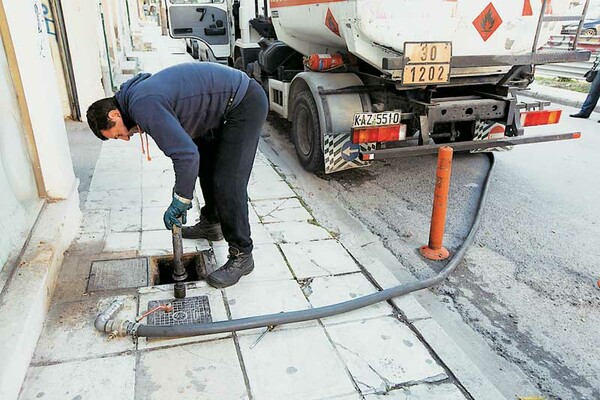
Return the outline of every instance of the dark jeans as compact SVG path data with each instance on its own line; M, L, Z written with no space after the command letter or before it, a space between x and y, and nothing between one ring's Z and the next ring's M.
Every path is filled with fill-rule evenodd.
M586 99L583 104L580 112L588 116L592 113L597 104L600 97L600 73L598 73L592 83Z
M251 252L253 247L248 216L248 202L247 187L257 148L261 130L268 111L268 103L264 90L256 81L252 80L244 97L240 103L226 113L224 124L212 134L195 140L200 156L199 180L205 203L201 210L202 216L210 223L220 222L224 237L229 245L245 253Z

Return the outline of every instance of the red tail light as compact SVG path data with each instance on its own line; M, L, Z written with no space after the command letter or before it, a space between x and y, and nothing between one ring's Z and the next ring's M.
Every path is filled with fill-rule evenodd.
M527 111L521 113L521 125L525 127L530 126L534 126L552 124L556 124L560 121L562 110L538 110L536 111Z
M401 125L388 126L353 128L352 134L352 141L356 144L364 143L383 142L406 140L406 125L400 124Z

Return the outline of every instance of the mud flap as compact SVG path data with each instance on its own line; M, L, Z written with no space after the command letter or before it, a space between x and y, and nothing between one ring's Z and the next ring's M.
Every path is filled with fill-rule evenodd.
M349 169L362 167L370 165L371 161L362 161L359 157L359 152L375 151L376 147L375 143L360 144L360 145L352 143L350 134L324 134L324 155L325 173L331 173Z
M481 120L477 121L476 120L473 140L484 140L501 139L505 137L506 127L505 125L492 121ZM513 146L508 146L506 147L496 147L485 149L478 149L470 150L471 153L475 153L497 151L507 151L512 150Z

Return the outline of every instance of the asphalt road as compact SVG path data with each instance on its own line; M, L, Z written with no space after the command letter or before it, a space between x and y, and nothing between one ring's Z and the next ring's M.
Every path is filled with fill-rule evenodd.
M453 313L464 327L455 328L468 333L455 335L473 356L487 362L484 353L490 349L514 367L518 367L548 399L600 399L600 362L597 351L600 338L600 270L596 264L600 256L600 124L596 113L588 120L576 120L568 117L575 109L563 107L565 116L559 125L528 129L527 133L555 133L581 131L582 138L575 141L537 144L519 146L508 152L496 153L496 165L480 228L473 245L453 276L443 285L432 290L436 304L426 299L430 294L420 296L423 304L436 318L451 320ZM436 162L435 155L378 162L367 168L320 176L320 189L301 188L313 198L312 205L318 207L319 197L334 198L351 214L362 221L402 263L409 274L416 278L428 277L443 267L444 263L424 262L417 253L418 247L427 242ZM479 198L482 183L489 169L489 160L484 154L455 154L453 166L445 244L452 252L458 248L468 232ZM270 115L264 135L265 143L287 163L290 175L302 174L299 168L289 137L290 124ZM511 386L511 373L502 376L501 366L495 384ZM479 348L467 338L474 333L489 349ZM322 183L330 193L323 197Z

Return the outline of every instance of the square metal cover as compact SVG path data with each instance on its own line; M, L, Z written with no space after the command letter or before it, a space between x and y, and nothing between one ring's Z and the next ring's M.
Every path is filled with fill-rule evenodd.
M148 303L149 310L159 305L169 303L173 306L173 311L167 313L161 310L154 312L148 316L148 325L166 326L175 325L203 323L211 323L212 319L211 314L208 296L199 296L197 297L187 297L183 299L175 299L155 300Z
M147 258L131 258L127 259L105 260L92 262L89 277L87 291L90 292L130 288L134 288L148 286L149 278Z

